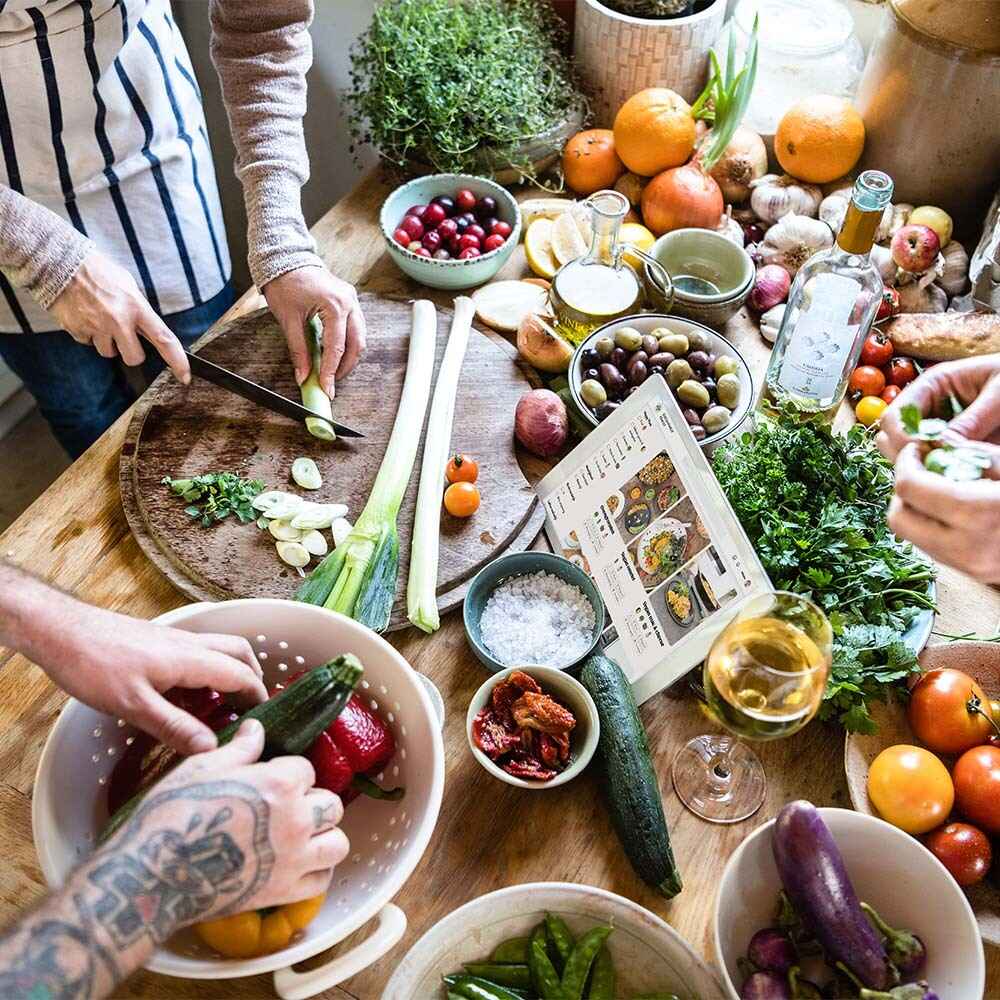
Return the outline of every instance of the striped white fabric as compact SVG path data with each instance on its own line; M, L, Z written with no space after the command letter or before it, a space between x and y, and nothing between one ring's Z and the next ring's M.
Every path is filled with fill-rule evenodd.
M165 315L196 306L216 295L230 275L230 261L209 142L199 92L185 44L171 16L169 0L0 0L0 182L49 208L94 241L100 250L131 271L155 309ZM52 330L52 320L25 291L17 290L0 274L0 333Z

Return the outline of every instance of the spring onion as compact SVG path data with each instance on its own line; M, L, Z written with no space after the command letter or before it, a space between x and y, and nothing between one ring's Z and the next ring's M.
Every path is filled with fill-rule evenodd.
M296 595L296 600L323 606L354 618L376 631L383 631L387 625L394 599L398 570L398 540L396 520L411 474L421 436L433 372L437 326L436 311L432 302L417 299L413 305L413 323L403 390L388 446L366 506L346 539L313 571Z
M467 346L475 305L472 299L463 296L455 300L454 318L438 376L431 405L422 461L413 532L407 592L408 617L411 623L429 633L436 631L440 625L436 594L440 541L440 511L443 479L449 452L458 382Z
M319 379L321 360L322 327L318 317L314 316L307 322L305 330L305 338L312 362L309 374L300 387L303 406L326 419L306 418L305 423L308 430L314 437L324 440L331 441L337 438L331 423L333 416L331 400L320 386Z
M299 457L294 460L291 467L291 476L295 483L303 489L316 490L321 488L323 482L322 477L314 460L308 457Z

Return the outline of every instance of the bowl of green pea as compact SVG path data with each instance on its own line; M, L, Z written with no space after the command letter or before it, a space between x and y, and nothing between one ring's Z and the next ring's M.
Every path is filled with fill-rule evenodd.
M630 900L599 888L567 882L544 882L511 886L471 900L435 924L415 943L400 962L382 994L382 1000L445 1000L455 997L483 1000L517 1000L520 996L559 997L568 1000L713 1000L723 992L715 974L675 930L659 917Z

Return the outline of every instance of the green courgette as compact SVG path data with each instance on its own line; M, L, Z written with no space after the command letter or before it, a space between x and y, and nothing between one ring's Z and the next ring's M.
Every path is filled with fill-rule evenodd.
M352 654L345 654L304 674L297 680L268 700L252 708L217 734L219 747L229 742L245 720L256 719L264 726L265 746L260 759L265 760L284 755L305 755L318 737L342 712L363 672L361 662ZM101 842L113 835L131 815L154 782L149 780L115 812L100 836ZM156 770L155 779L161 778L184 758L174 753L174 759Z
M593 654L585 664L579 677L595 701L600 721L600 734L596 759L603 770L605 790L613 826L635 871L648 884L667 898L672 898L682 890L682 881L674 859L664 815L657 777L651 759L646 736L629 683L618 665L600 654Z

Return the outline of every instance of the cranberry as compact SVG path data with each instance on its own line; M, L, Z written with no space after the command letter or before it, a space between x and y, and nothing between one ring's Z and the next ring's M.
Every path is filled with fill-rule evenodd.
M447 214L444 208L439 204L434 204L428 205L420 217L426 228L434 228L447 218Z
M432 254L426 247L420 246L414 251L417 255L428 258L431 258Z
M443 240L447 240L458 235L458 227L455 220L448 218L441 222L437 227L437 231Z
M472 212L464 212L458 217L465 219L468 225L471 225L477 222L477 216Z
M408 216L414 216L422 220L423 218L428 206L424 205L414 205L409 208L405 214Z
M495 198L487 195L480 199L476 204L475 210L476 214L479 218L484 218L495 217L497 212L497 203Z
M409 233L411 240L419 240L423 235L425 230L422 222L416 216L406 216L400 224L400 228Z
M424 234L421 241L424 247L431 251L432 253L440 247L442 243L442 237L438 230L430 230Z
M433 252L433 258L440 260L447 260L451 259L451 255L447 249L440 248Z
M483 248L486 252L490 252L504 245L505 239L501 236L497 234L493 234L485 239L483 243Z
M501 220L495 220L489 230L492 234L499 235L505 238L509 237L512 231L512 228L510 224Z
M454 200L450 197L445 195L441 195L434 198L431 203L440 205L445 211L447 216L454 216L456 208Z
M460 235L464 234L470 224L468 220L463 216L458 216L453 219L457 228L457 234Z
M455 202L458 208L464 211L469 211L475 208L477 201L476 195L470 189L461 189L455 197Z
M478 220L488 235L492 235L493 227L498 220L493 216Z
M456 236L448 240L448 250L453 256L457 256L461 249L460 242L460 237Z
M481 241L477 236L466 233L459 239L459 247L463 250L469 247L473 247L477 249L481 249Z
M470 246L462 250L459 255L459 259L468 259L480 256L481 252L478 248Z
M408 231L400 227L395 230L393 234L393 240L403 247L407 247L411 241L411 237Z
M466 230L466 235L472 235L477 237L481 242L485 239L487 234L483 227L477 224L471 224Z

